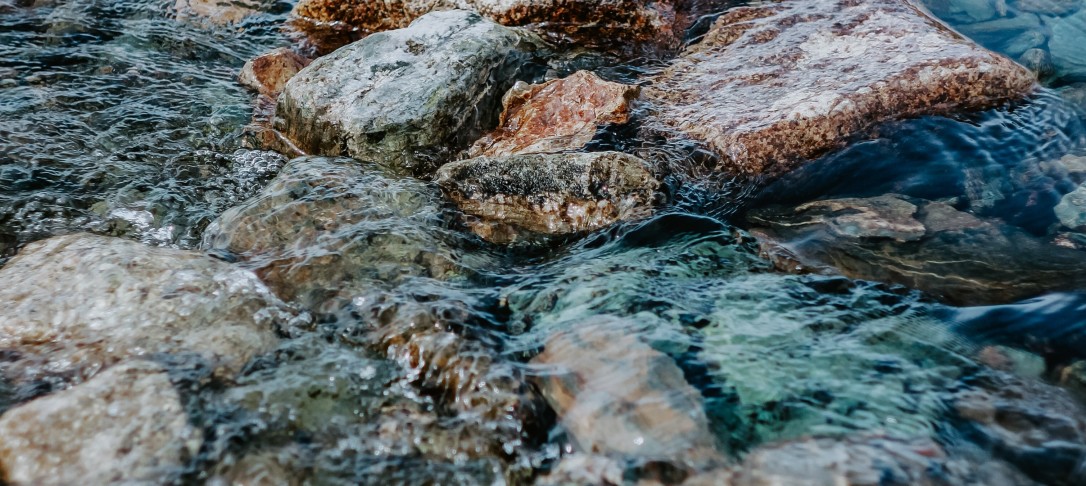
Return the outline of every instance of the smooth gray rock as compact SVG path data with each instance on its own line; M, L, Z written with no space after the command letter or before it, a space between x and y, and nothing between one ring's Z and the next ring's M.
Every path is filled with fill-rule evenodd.
M1054 16L1060 16L1068 14L1082 8L1084 4L1082 0L1010 0L1013 6L1016 10Z
M1069 16L1053 20L1051 26L1051 36L1048 44L1057 75L1061 77L1079 80L1086 80L1086 42L1082 41L1086 38L1086 9Z
M307 154L346 155L363 160L387 163L422 175L433 170L496 124L503 94L514 83L531 47L527 35L464 11L438 11L421 17L406 28L374 34L311 63L287 83L276 107L275 127Z
M1018 62L1032 71L1040 78L1045 78L1055 73L1050 54L1046 50L1038 48L1032 48L1019 55Z
M190 425L179 396L162 367L150 362L137 360L111 367L86 382L69 389L21 405L0 416L0 469L7 484L19 485L124 484L167 484L170 477L180 474L185 460L196 454L202 441L202 432Z
M250 272L197 252L154 247L123 239L75 233L31 243L0 270L0 280L20 284L0 286L0 349L18 352L21 358L11 366L28 376L53 373L91 374L98 369L126 358L160 353L200 355L211 363L216 374L228 376L237 372L254 356L271 349L277 343L276 328L294 318L289 309Z

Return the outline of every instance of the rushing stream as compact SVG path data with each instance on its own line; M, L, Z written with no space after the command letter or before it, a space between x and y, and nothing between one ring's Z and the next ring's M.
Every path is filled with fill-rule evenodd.
M849 276L783 272L752 236L767 212L820 199L872 198L891 193L998 222L1003 246L969 246L955 251L1005 255L1004 271L1026 273L1063 265L1068 283L1054 289L1086 291L1062 252L1084 252L1086 236L1062 230L1052 208L1086 179L1086 171L1061 170L1050 161L1086 153L1086 116L1067 92L1079 80L1050 74L1045 90L1019 103L960 117L927 117L895 122L766 186L756 181L669 179L668 206L648 220L624 222L577 239L509 248L486 244L466 230L434 184L392 173L376 164L344 165L334 159L296 168L281 154L247 148L245 131L255 99L235 81L244 61L291 42L281 28L293 3L276 3L235 24L218 25L201 18L178 18L171 3L160 0L43 0L34 5L0 2L0 266L33 240L80 231L123 237L151 245L203 251L274 280L325 279L292 295L298 317L280 332L278 348L251 361L233 381L181 356L166 364L191 421L203 434L203 442L175 478L179 483L300 484L479 484L531 482L554 468L576 446L553 408L538 396L553 370L536 359L549 338L603 318L616 336L637 336L651 350L601 350L598 359L629 359L606 376L615 386L644 387L675 400L670 383L644 374L637 353L658 352L670 357L703 402L721 464L736 461L763 445L815 436L934 441L951 457L946 476L987 483L983 464L998 459L1038 482L1067 485L1086 477L1069 455L1086 454L1086 436L1062 435L1058 424L1086 420L1080 409L1086 349L1072 349L1054 357L1045 332L1076 340L1084 315L1074 302L1061 313L1044 306L987 309L1038 325L978 330L963 323L993 316L948 306L971 298L924 294L859 263ZM339 224L336 239L317 238L288 256L237 259L236 240L292 237L288 215L325 211ZM593 143L662 162L692 156L688 148L639 138L632 129L604 134ZM0 380L0 412L67 386L67 377L42 374L19 384ZM282 227L223 237L216 217L242 226L284 204ZM634 453L622 463L621 478L675 478ZM655 71L655 61L599 68L604 77L634 82ZM309 188L302 182L349 170L354 186ZM1008 39L985 30L979 41L993 50L1008 49ZM976 419L976 402L986 402L1000 418ZM310 266L277 271L273 266L290 257ZM965 13L931 7L954 25ZM633 429L666 415L622 422ZM244 483L262 475L290 482Z

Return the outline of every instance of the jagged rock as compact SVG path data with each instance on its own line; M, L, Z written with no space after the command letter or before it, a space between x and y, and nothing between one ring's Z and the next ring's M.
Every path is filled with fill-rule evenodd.
M282 298L313 308L347 302L359 291L399 283L410 277L451 278L463 271L453 250L441 237L441 195L432 187L416 179L385 176L376 166L345 158L303 157L293 160L255 197L227 211L208 226L204 236L204 247L216 252L225 252L242 260Z
M701 469L720 461L699 392L686 382L682 372L671 358L642 342L634 335L624 331L630 324L617 318L598 316L548 338L544 352L532 359L532 364L541 367L541 389L578 451L646 462L659 461L672 464L679 469Z
M309 60L286 48L278 48L246 62L239 75L239 83L271 98L276 98L290 79L311 62Z
M197 252L152 247L128 240L75 233L29 244L0 271L0 278L20 284L0 287L0 349L17 352L21 358L15 362L16 373L92 373L98 369L129 357L162 353L199 355L209 360L218 375L233 375L254 356L276 345L276 328L292 320L290 310L251 273Z
M704 144L721 156L718 169L733 173L774 176L790 171L802 161L839 147L845 140L889 119L980 109L1024 96L1034 90L1034 77L1027 69L964 40L911 3L892 0L845 2L834 0L790 0L761 6L731 9L719 18L701 42L692 46L645 89L642 97L656 104L654 130L665 132L677 131Z
M1051 246L1015 228L986 221L942 203L915 200L896 195L886 195L874 198L830 200L804 204L793 209L769 208L752 211L747 218L757 227L751 232L766 245L770 256L784 256L775 262L782 271L816 271L831 268L853 278L892 282L922 290L951 303L968 304L1006 303L1052 291L1076 289L1086 283L1086 256L1075 250Z
M651 214L655 191L659 184L640 158L616 152L593 153L535 154L500 157L481 157L448 164L438 171L436 181L450 198L466 213L482 219L471 224L473 230L485 239L498 243L515 241L520 231L548 235L565 234L595 230L619 221L637 219Z
M199 450L202 433L189 424L178 394L165 371L158 365L144 361L133 361L109 368L88 381L69 389L32 401L10 410L0 416L0 465L5 483L14 485L113 484L145 484L164 483L181 472L185 461Z
M476 12L493 21L508 26L526 26L553 41L595 47L621 47L628 49L641 44L673 48L680 42L690 14L677 16L673 1L611 0L350 0L341 2L326 0L301 0L293 11L296 18L294 25L315 40L321 50L334 49L339 44L374 33L404 27L424 14L438 10L459 9Z
M442 11L422 16L408 27L370 37L316 60L288 82L277 103L275 127L306 153L337 156L346 155L366 161L381 162L426 174L449 159L453 151L463 149L496 121L501 95L516 79L530 47L525 35L464 11Z
M594 137L598 128L605 125L627 123L630 115L630 102L639 95L640 87L605 81L589 71L579 71L568 77L536 85L517 84L503 97L503 108L498 129L486 135L475 143L469 151L469 157L558 152L581 149Z

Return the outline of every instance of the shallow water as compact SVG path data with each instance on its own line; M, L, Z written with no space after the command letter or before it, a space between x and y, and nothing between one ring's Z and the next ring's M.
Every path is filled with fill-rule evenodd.
M872 434L905 439L930 438L981 464L1000 446L971 439L954 406L964 392L992 393L994 377L1050 387L1041 356L1004 348L1011 379L981 362L982 342L954 330L953 314L929 296L899 286L821 275L788 275L776 272L747 231L744 213L760 206L894 193L935 201L1018 228L1045 243L1055 233L1053 207L1082 180L1044 164L1069 153L1086 153L1084 112L1049 89L1023 102L956 119L931 117L891 124L773 184L673 177L671 205L650 221L627 223L541 249L494 250L468 234L427 182L403 181L373 165L361 168L366 187L349 187L339 197L381 202L337 235L357 246L327 246L346 254L391 230L410 228L428 243L422 251L403 243L389 253L361 253L350 273L297 301L313 322L287 331L280 349L253 362L236 382L223 382L183 359L169 364L192 421L206 433L199 452L173 480L190 484L235 474L240 464L309 484L472 484L529 481L575 446L538 389L548 370L530 363L550 336L607 317L623 318L628 332L674 360L704 401L714 439L728 462L763 444L813 435L836 437ZM287 162L281 155L244 149L242 132L252 113L253 97L234 82L243 61L289 41L279 29L290 4L277 4L233 27L176 18L167 2L148 0L82 0L0 11L0 264L27 242L84 229L160 245L210 250L221 259L239 258L203 239L211 221L260 192ZM662 164L699 154L625 132L602 134L597 147L620 147ZM447 253L455 272L441 275L390 267L404 252ZM15 385L0 382L0 410L66 386L61 379ZM641 65L604 67L604 76L634 80L653 68ZM1046 461L1018 461L1004 453L1029 476L1048 481ZM405 203L387 192L406 188L425 194ZM633 480L645 458L619 458ZM259 270L267 261L243 258L236 264ZM1025 398L1022 406L1044 410L1047 402Z

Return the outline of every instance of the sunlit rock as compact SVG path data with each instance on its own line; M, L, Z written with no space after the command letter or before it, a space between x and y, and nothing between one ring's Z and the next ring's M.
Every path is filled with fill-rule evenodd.
M542 392L578 451L646 462L663 461L681 469L701 469L719 460L699 392L687 383L680 369L671 358L644 343L635 335L624 332L624 320L605 316L583 320L571 330L552 335L547 341L543 352L531 361L540 368Z
M517 84L503 97L503 109L497 130L489 133L475 143L469 151L469 157L558 152L583 148L594 137L600 126L627 123L630 115L630 102L637 97L640 91L639 87L605 81L589 71L579 71L566 78L559 79L536 85Z
M239 82L243 85L258 92L263 95L273 98L277 97L287 82L302 69L308 65L310 61L287 48L278 48L246 62L239 75Z
M1023 97L1034 89L1034 76L1025 68L965 40L909 3L892 0L845 2L834 0L791 0L762 6L731 9L718 19L703 40L691 47L644 90L643 97L656 104L657 113L649 128L666 133L676 131L706 145L721 157L717 169L732 173L773 176L789 172L803 161L839 147L848 139L884 121L928 114L954 113L994 106L1002 102Z
M349 300L361 289L397 284L410 277L452 278L464 271L454 251L444 239L441 227L441 196L435 188L413 178L389 176L373 165L346 158L303 157L291 161L257 196L226 212L209 226L205 233L204 247L213 251L224 252L242 260L281 297L316 309L326 304L339 305Z
M747 218L757 227L754 232L767 247L767 254L788 256L777 261L782 270L795 271L798 262L803 271L836 270L850 277L897 283L921 290L948 302L959 304L977 304L1009 302L1051 291L1076 289L1086 283L1086 256L1077 251L1050 245L1015 228L983 220L945 204L911 199L894 194L872 198L818 201L789 209L771 208L753 211Z
M276 346L276 329L291 320L293 314L252 273L196 252L153 247L123 239L75 233L29 244L0 270L0 278L20 284L0 286L0 349L20 353L14 365L17 374L69 373L92 374L99 368L129 357L166 353L177 355L197 355L209 361L218 375L232 375L254 356Z
M480 219L469 223L474 231L485 239L500 243L516 241L520 232L548 235L565 234L595 230L622 220L633 220L651 215L658 182L640 158L616 152L537 154L496 157L479 157L446 165L437 172L436 181L462 211Z
M69 389L32 401L10 410L0 416L0 465L5 483L14 485L123 484L163 483L180 474L183 464L200 448L202 433L189 424L178 394L165 371L158 365L143 361L134 361L109 368L88 381Z
M340 2L325 0L302 0L294 7L295 27L310 34L326 50L334 49L336 44L373 33L405 27L417 18L432 11L458 9L476 12L493 21L508 26L525 26L553 41L598 47L605 46L629 49L641 44L669 47L678 47L685 25L676 14L675 2L670 0L643 1L639 0L349 0Z
M465 11L444 11L427 14L405 28L372 36L314 61L288 82L277 103L275 127L306 153L337 156L346 155L368 161L383 162L418 173L428 173L472 142L497 120L501 96L516 79L530 47L523 34Z

